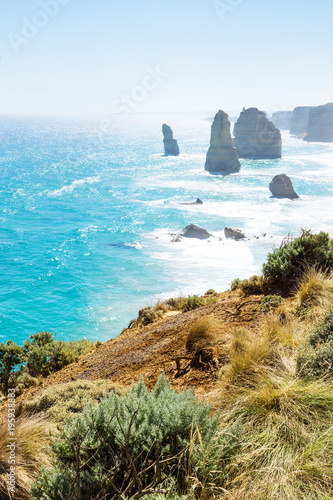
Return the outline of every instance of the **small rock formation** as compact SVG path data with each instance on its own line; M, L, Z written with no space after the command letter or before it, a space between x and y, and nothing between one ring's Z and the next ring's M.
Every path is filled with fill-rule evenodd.
M302 107L296 107L293 111L291 121L290 134L293 135L301 135L306 133L307 131L308 122L309 118L309 113L312 107L308 106L304 106Z
M287 130L289 131L291 127L291 120L293 112L291 111L277 111L272 114L272 118L271 120L274 125L280 130Z
M164 148L165 155L169 155L178 156L179 154L179 148L177 142L178 141L173 138L173 133L171 127L165 124L163 124L162 128Z
M310 142L333 142L333 102L328 104L315 107L311 108L309 113L309 117L307 130L307 134L304 139L305 141Z
M273 178L269 185L269 188L275 198L285 198L294 199L299 197L294 190L291 180L288 176L284 174L280 174L273 177Z
M219 110L215 117L211 127L211 133L210 146L207 153L205 168L208 172L226 175L240 171L240 164L236 150L233 145L230 130L230 123L227 114L221 110Z
M180 236L187 238L207 239L212 235L206 231L206 230L195 225L193 224L189 224L191 225L186 226L182 232L181 232Z
M245 237L244 233L240 230L238 229L234 229L229 227L225 227L224 230L224 234L226 238L230 238L236 240L244 239Z
M203 204L203 201L198 198L197 199L195 202L181 203L183 205L199 205Z
M234 127L234 134L235 138L234 142L240 158L269 159L280 158L282 146L281 134L274 124L267 119L264 112L260 111L256 108L249 108L241 113Z

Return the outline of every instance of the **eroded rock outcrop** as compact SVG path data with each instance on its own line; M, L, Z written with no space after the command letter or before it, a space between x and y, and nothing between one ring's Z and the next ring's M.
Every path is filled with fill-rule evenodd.
M309 118L309 113L312 107L308 106L303 106L301 107L296 107L293 111L291 121L290 134L295 135L301 135L306 133L307 131L308 122Z
M180 152L179 153L179 148L177 142L178 141L173 138L173 133L171 127L165 124L163 124L162 128L164 148L165 155L167 155L178 156Z
M211 235L208 231L193 224L189 224L191 225L186 226L180 235L182 237L189 238L206 239L210 237Z
M271 120L274 125L280 130L290 130L291 126L291 120L293 112L291 111L277 111L272 114L272 118Z
M283 174L275 175L269 185L269 188L275 198L285 198L294 199L299 197L294 190L291 179L287 175Z
M210 146L206 156L205 170L214 173L222 174L226 175L240 171L240 164L237 152L233 144L233 143L230 131L230 123L227 114L221 110L219 110L215 117L211 127L211 133Z
M241 230L228 227L225 227L224 230L224 234L226 238L230 238L236 240L244 239L245 237L245 235Z
M241 112L240 116L237 121L234 128L234 143L240 158L265 159L281 158L282 141L280 132L273 123L266 118L265 113L255 108L250 108Z
M309 117L307 129L307 134L304 139L305 141L312 142L333 142L333 102L328 104L311 108L309 113Z

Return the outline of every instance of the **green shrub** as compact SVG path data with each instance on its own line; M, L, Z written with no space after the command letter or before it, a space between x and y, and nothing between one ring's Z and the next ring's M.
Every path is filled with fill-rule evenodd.
M139 310L138 321L139 323L143 325L147 325L155 322L163 317L163 311L161 310L155 310L155 308L151 306L146 307Z
M312 234L309 230L302 230L302 234L300 237L293 239L288 238L284 240L279 248L268 254L267 261L263 266L263 274L265 279L275 282L280 282L288 284L291 289L297 280L303 273L307 267L313 267L317 269L321 269L330 270L333 265L333 241L327 233L321 232L317 235Z
M187 312L207 305L211 305L217 302L217 294L213 290L209 290L209 292L214 292L214 294L206 292L205 296L201 296L195 295L186 297L172 298L168 299L166 303L171 309L176 310L180 310L183 312Z
M326 314L320 323L310 332L307 343L299 350L296 362L297 371L302 377L309 378L314 378L329 377L333 375L333 307Z
M245 294L258 294L262 293L263 276L254 275L248 279L241 280L238 278L236 279L232 282L230 287L231 291L238 289L242 290Z
M205 295L211 295L216 296L217 294L217 293L214 289L210 289L206 291Z
M0 345L0 389L6 395L8 388L15 386L16 376L15 371L16 367L22 364L25 358L25 354L23 349L11 340L7 340L6 344L2 343Z
M261 299L259 306L259 310L262 312L269 312L273 309L277 308L279 305L285 301L281 296L275 295L267 295Z
M32 495L34 499L58 500L64 498L71 498L80 489L85 498L140 498L148 489L151 494L167 479L175 479L178 493L184 493L191 488L190 482L196 486L198 495L203 492L207 493L215 488L219 490L226 481L225 470L226 466L237 449L241 432L240 425L236 423L223 432L219 431L218 418L210 416L210 407L196 400L193 390L185 389L181 394L172 390L166 378L162 373L153 391L149 392L142 379L128 391L120 396L112 391L108 397L104 397L97 408L90 404L81 415L67 421L64 427L53 440L52 449L55 458L53 468L39 474L32 488Z
M203 306L206 305L205 299L203 297L196 295L192 295L194 296L188 296L187 298L183 298L181 308L183 312L187 312Z
M95 347L95 343L84 338L76 341L65 342L61 340L55 341L52 333L45 331L31 335L24 343L24 349L26 353L26 360L27 358L26 368L31 376L36 377L40 375L46 376L78 360L80 356L89 352Z

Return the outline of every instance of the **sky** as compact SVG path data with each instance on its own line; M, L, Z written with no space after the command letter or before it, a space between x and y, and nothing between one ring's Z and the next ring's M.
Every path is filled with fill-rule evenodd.
M301 105L318 105L333 101L333 67L332 63L333 33L332 26L333 4L331 0L210 0L1 0L0 12L0 114L80 115L139 112L212 112L221 108L233 115L244 107L254 106L266 111L289 110Z

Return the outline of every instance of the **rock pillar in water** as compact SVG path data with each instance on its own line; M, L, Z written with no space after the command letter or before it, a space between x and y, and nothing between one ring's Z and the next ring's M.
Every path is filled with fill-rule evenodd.
M179 148L177 142L173 137L173 133L171 127L165 124L163 124L162 128L164 148L165 155L169 155L178 156L179 154Z

